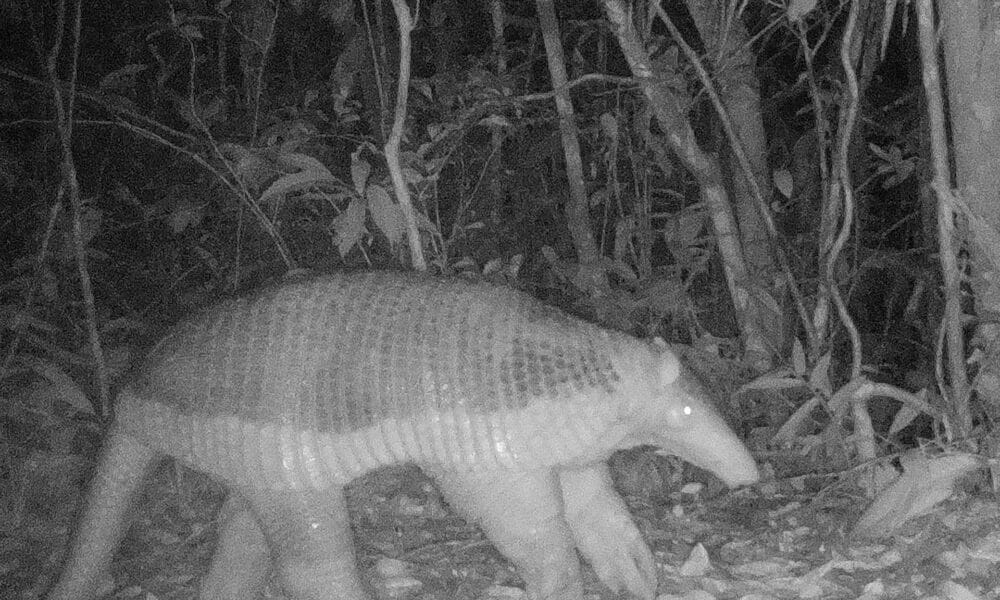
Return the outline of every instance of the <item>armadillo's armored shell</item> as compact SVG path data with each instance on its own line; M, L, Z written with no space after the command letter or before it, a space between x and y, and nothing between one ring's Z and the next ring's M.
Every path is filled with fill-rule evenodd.
M597 437L622 412L622 378L612 360L646 346L633 338L590 325L507 288L399 273L371 273L332 276L275 288L249 298L227 302L178 325L151 353L133 385L121 395L118 423L157 449L189 460L201 468L230 478L261 477L254 485L282 478L308 479L314 485L345 481L383 463L414 460L445 465L483 467L492 462L554 463L579 451L579 444ZM294 487L302 481L285 481Z

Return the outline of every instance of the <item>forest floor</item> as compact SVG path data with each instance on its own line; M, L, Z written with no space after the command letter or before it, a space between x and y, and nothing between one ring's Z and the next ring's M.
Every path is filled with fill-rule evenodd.
M658 571L658 600L687 599L893 598L1000 599L1000 507L991 493L962 491L921 517L911 520L889 540L859 541L847 535L867 501L836 484L836 478L773 480L730 492L715 484L690 484L652 494L641 469L629 481L616 476L616 484L634 491L625 495L637 525L653 551ZM351 485L348 492L360 568L378 600L524 599L523 586L512 566L500 556L481 532L450 512L429 480L413 467L383 469ZM194 598L214 545L215 515L225 491L205 477L167 462L146 485L136 516L106 582L108 598L178 600ZM49 465L27 464L15 481L8 479L0 490L0 599L35 599L56 577L75 511L86 466L78 459L60 470ZM589 567L584 567L585 595L589 600L622 598L603 587ZM268 598L285 598L273 581L264 595Z

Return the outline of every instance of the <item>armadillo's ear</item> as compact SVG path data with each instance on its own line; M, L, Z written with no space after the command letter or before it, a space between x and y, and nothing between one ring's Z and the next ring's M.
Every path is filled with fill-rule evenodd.
M680 374L680 362L676 355L666 342L661 338L655 337L653 341L654 349L659 356L658 372L660 384L664 386L673 384L678 378Z

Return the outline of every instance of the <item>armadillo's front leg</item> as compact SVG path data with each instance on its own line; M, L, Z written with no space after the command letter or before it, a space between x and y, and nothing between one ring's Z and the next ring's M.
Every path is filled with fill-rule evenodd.
M437 481L444 496L452 506L480 524L497 549L514 563L525 582L528 597L533 600L582 600L582 589L578 560L569 528L563 517L562 499L555 473L546 470L527 473L518 471L455 472L427 469Z
M578 548L594 569L600 580L612 590L618 591L623 588L639 598L650 599L654 597L657 583L655 564L651 553L633 521L622 499L614 490L606 464L601 463L585 467L561 470L560 475L566 518Z
M342 489L332 488L320 491L242 491L257 514L272 551L274 564L286 593L296 600L369 600L358 575L350 522Z
M219 533L215 551L208 573L200 581L199 600L251 600L259 597L270 569L270 553L260 525L250 506L242 496L234 492L230 496L218 514Z

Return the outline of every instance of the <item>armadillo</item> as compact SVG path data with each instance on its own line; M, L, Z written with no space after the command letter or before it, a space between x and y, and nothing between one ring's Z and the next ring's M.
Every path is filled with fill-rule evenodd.
M579 551L606 586L648 599L656 593L656 570L652 555L611 482L604 459L618 449L650 444L712 472L730 486L752 483L759 476L755 462L669 347L589 324L507 287L413 274L376 272L332 275L275 287L245 298L225 302L179 323L150 351L142 367L118 395L115 416L63 571L48 600L91 599L125 530L125 516L145 474L160 457L171 456L224 482L235 499L223 524L216 558L200 588L201 598L224 600L251 597L258 592L263 567L270 566L289 597L306 600L366 600L370 595L358 573L343 487L354 479L381 466L414 462L430 475L452 507L479 524L496 548L513 563L533 600L582 600Z

